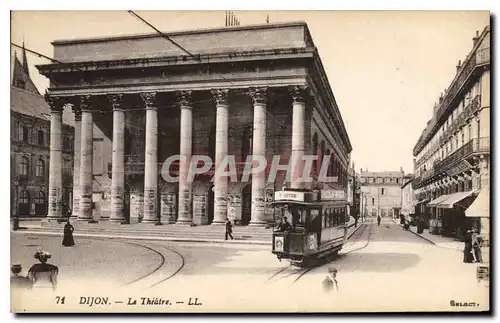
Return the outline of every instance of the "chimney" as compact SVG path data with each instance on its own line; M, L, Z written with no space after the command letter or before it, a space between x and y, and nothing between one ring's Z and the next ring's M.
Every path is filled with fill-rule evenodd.
M439 99L439 104L441 104L443 99L443 93L441 92Z
M477 43L479 39L479 31L476 31L476 35L473 39L473 45L474 47Z
M461 60L459 60L457 66L456 65L456 69L457 75L459 73L461 66Z

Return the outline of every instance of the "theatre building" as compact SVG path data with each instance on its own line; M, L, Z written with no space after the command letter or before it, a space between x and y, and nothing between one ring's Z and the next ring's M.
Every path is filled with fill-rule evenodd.
M417 203L415 210L417 214L430 218L430 233L462 237L466 231L474 227L487 239L489 235L490 154L490 30L489 26L473 38L472 49L463 62L459 61L452 82L439 99L434 108L434 113L413 149L415 160L415 177L412 183Z
M274 155L281 155L281 164L287 163L291 156L318 155L320 160L314 164L313 173L317 175L322 157L331 156L327 174L339 179L327 188L347 191L347 170L350 160L351 145L333 93L330 87L317 49L305 23L284 23L167 33L167 37L154 34L88 39L53 41L54 58L62 63L36 66L52 82L45 98L51 107L51 146L49 219L62 217L58 188L61 184L61 158L57 150L60 143L57 135L61 122L61 107L71 104L75 113L75 135L73 216L81 220L106 220L122 223L222 224L228 217L238 224L264 225L273 218L267 203L272 201L275 191L287 187L322 187L317 183L303 183L281 171L271 183L267 176L255 176L245 183L240 180L248 155L265 156L268 162L267 173ZM213 162L207 171L196 175L193 182L181 175L177 184L167 181L162 174L163 162L172 155L184 156L165 170L172 176L187 174L192 155L207 155ZM215 167L228 155L235 157L238 181L233 183L226 177L218 177L212 182Z

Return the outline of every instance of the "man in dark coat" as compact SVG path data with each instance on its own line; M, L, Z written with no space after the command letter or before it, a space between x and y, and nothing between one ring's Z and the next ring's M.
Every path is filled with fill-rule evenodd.
M226 219L225 226L225 240L228 240L228 236L231 237L231 241L232 240L234 239L232 235L232 224L230 220L228 219Z
M471 263L474 261L474 257L472 249L472 234L471 236L472 231L470 230L468 230L465 237L464 241L463 260L464 263Z
M292 227L288 220L286 216L285 216L283 217L282 217L280 222L276 228L276 231L281 232L288 232L292 231Z

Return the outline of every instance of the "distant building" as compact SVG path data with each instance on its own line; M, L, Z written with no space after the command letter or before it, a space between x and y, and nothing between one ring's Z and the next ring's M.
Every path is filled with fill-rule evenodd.
M402 193L401 191L402 197L401 213L405 216L405 218L409 220L409 216L415 214L415 200L413 192L413 188L411 184L413 180L413 178L412 174L407 174L409 175L405 176L404 181L401 187Z
M432 233L461 237L466 230L476 226L486 237L489 233L490 149L490 27L486 26L482 33L477 32L472 41L472 49L463 62L458 62L456 72L450 85L440 97L434 108L434 113L413 149L415 178L412 183L418 203L416 213L430 218L430 229Z
M348 205L347 210L347 214L351 216L356 217L360 215L360 189L359 191L360 184L360 180L358 175L355 171L354 161L351 166L348 170L348 176L347 199L347 203Z
M400 215L402 202L401 197L401 186L404 181L405 177L402 167L400 171L393 171L371 172L370 171L361 169L359 176L361 184L361 193L363 201L363 214L370 216L375 216L379 215L384 216L397 217Z
M48 199L50 124L50 109L44 98L39 92L30 77L25 49L22 53L22 63L14 54L12 71L10 120L11 128L11 215L30 216L47 216ZM66 111L63 115L62 142L62 151L63 159L62 194L63 198L62 205L65 212L70 205L72 190L72 176L73 124L70 113Z

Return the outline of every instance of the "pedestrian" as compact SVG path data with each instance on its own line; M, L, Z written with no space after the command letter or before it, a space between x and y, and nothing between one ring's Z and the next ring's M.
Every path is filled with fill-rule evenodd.
M336 279L337 272L337 268L330 267L328 270L328 276L324 279L322 283L322 287L324 292L330 292L334 290L338 290L338 283Z
M474 261L480 263L482 263L482 256L481 247L483 242L483 238L478 234L477 229L473 229L472 231L471 238L472 252L474 257Z
M34 288L51 288L55 290L57 286L58 267L54 265L46 263L51 256L49 252L43 251L38 251L34 256L39 262L31 267L28 272L28 276L30 279Z
M11 288L18 289L30 289L32 288L32 284L30 279L26 276L21 276L20 274L22 270L22 266L20 264L16 264L11 266L11 271L13 275L10 279L11 284Z
M471 236L472 231L470 230L468 230L465 236L464 243L463 258L463 262L466 263L472 263L474 259L474 256L472 248L472 234Z
M228 219L226 219L225 226L225 240L228 240L228 236L231 237L231 241L232 240L234 239L232 235L232 224L230 220Z
M354 222L355 227L357 227L358 221L358 216L356 216L355 219L355 224Z
M64 234L63 238L62 245L66 247L70 247L75 245L75 242L73 236L74 228L71 224L69 218L68 220L64 227Z
M378 214L377 219L378 226L380 226L381 220L380 214L379 216Z

